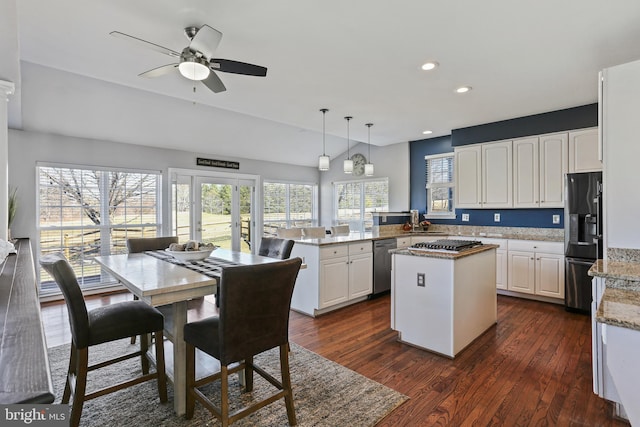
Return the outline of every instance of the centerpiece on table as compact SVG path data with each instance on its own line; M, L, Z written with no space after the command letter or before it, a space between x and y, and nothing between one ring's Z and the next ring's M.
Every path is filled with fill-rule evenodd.
M214 244L198 242L193 240L189 240L184 244L172 243L165 251L177 259L183 261L200 261L210 256L211 252L217 248Z

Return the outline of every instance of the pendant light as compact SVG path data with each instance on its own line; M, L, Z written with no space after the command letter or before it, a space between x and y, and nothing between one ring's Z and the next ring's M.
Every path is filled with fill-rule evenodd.
M368 124L364 125L368 127L368 161L364 166L364 172L365 176L373 176L374 174L374 166L371 161L370 140L370 129L373 124L371 123L366 123Z
M320 171L325 171L329 170L330 166L330 157L325 154L325 116L328 109L324 108L320 109L323 114L323 155L319 156L318 163L318 167Z
M348 116L344 117L347 122L347 157L344 161L343 165L344 171L344 173L348 174L352 174L353 170L353 162L350 158L350 149L349 126L349 122L352 118L352 116Z

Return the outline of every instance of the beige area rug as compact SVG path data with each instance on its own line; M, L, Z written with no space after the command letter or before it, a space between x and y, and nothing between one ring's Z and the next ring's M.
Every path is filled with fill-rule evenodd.
M290 365L294 394L294 403L299 426L372 426L408 399L408 397L301 347L291 343ZM197 403L195 417L188 421L173 412L173 388L169 381L169 400L168 404L160 404L155 380L85 402L80 426L216 426L221 424ZM111 384L141 373L139 357L89 373L88 387L90 392L95 389L91 384ZM233 424L239 426L288 426L284 400L282 399ZM60 403L68 364L69 346L65 345L48 349L56 398L55 403ZM90 364L110 358L115 354L120 355L135 349L127 339L90 348ZM235 374L230 381L230 390L232 401L238 401L237 396L244 402L273 391L273 387L256 374L254 382L254 392L242 393ZM279 379L278 350L270 350L255 358L256 363ZM206 391L215 402L219 402L219 381L208 386Z

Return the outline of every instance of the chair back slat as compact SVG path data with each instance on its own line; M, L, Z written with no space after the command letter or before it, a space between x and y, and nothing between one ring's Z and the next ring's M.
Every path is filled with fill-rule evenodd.
M68 311L72 336L74 342L77 348L84 348L89 346L89 325L88 314L84 298L76 276L70 264L62 253L53 253L43 256L40 260L41 265L54 279L61 290L65 299Z
M220 362L225 365L241 360L288 342L288 329L290 305L295 282L302 262L300 258L294 258L273 263L245 266L236 266L223 269L220 282L220 303L219 322Z

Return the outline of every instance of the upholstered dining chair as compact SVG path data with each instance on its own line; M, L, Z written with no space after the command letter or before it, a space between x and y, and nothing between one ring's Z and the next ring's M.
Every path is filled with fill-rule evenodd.
M281 238L294 239L298 239L302 238L302 228L295 227L293 228L278 228L276 232L277 236L277 237Z
M260 246L258 251L258 255L263 256L280 259L288 259L290 256L295 242L294 240L278 238L263 237L261 241Z
M324 227L306 227L302 229L302 234L304 238L325 238L326 236L326 231Z
M296 425L296 420L289 368L288 335L289 312L294 285L301 265L301 258L294 258L273 263L230 267L222 270L220 282L220 315L184 325L187 358L186 367L187 382L186 419L192 419L195 408L195 401L199 402L226 426L284 397L289 425ZM257 372L279 390L261 400L229 413L228 375L245 369L245 386L247 393L253 390L253 371ZM273 348L279 348L281 380L276 379L254 363L253 356ZM195 352L196 348L219 360L221 371L196 381L195 372ZM221 402L217 407L198 388L219 379L221 383ZM228 366L238 362L234 367Z
M146 251L163 250L168 248L173 243L178 243L179 241L177 236L167 236L165 237L132 238L126 238L126 245L129 253L141 253ZM135 335L131 337L131 344L135 344L136 340L136 336ZM135 294L132 299L137 300L139 299Z
M350 233L350 228L348 224L347 225L343 225L331 226L331 234L334 235L345 235Z
M40 264L53 277L63 293L67 306L72 337L70 359L62 403L67 404L73 394L71 409L70 426L74 427L79 425L84 402L91 399L147 381L156 379L160 402L167 402L167 393L163 341L164 318L158 310L140 301L127 301L101 307L88 311L74 271L62 253L54 253L41 257ZM86 394L87 372L136 357L141 357L142 376ZM136 335L141 335L140 350L114 359L90 366L88 365L89 347ZM155 333L156 371L149 374L148 342L147 334Z

